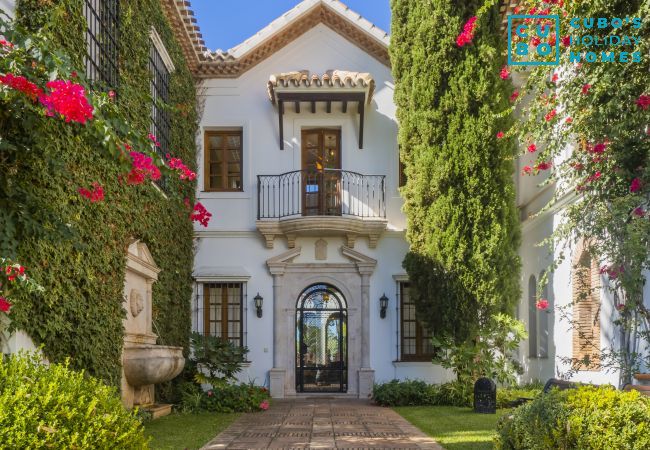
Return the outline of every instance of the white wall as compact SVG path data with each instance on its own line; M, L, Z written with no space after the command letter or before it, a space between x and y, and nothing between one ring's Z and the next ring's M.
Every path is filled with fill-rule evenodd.
M15 16L14 15L15 7L15 0L0 0L0 9L6 13L11 17Z

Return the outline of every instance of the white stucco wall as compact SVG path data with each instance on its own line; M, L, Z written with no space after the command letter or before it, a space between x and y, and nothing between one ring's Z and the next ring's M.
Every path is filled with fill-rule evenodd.
M10 17L14 17L15 5L15 0L0 0L0 9L7 13Z

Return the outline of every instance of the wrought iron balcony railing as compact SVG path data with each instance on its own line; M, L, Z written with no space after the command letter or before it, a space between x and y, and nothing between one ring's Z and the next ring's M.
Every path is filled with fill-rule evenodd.
M336 169L325 169L321 170L300 170L277 175L258 175L258 204L257 219L277 219L295 216L347 216L363 218L386 218L385 193L385 175L365 175L354 172Z

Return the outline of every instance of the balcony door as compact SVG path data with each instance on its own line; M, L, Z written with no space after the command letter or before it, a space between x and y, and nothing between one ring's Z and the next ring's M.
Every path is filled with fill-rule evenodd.
M302 130L302 202L303 206L302 214L306 216L315 215L341 215L341 170L340 129L321 129Z

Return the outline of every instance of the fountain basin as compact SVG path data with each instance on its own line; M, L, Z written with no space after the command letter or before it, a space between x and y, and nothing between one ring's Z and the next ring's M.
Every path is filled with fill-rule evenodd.
M181 347L154 345L153 344L137 344L124 347L122 357L124 374L128 382L131 386L138 387L156 384L170 380L180 374L185 364L185 360L182 354L183 348Z

